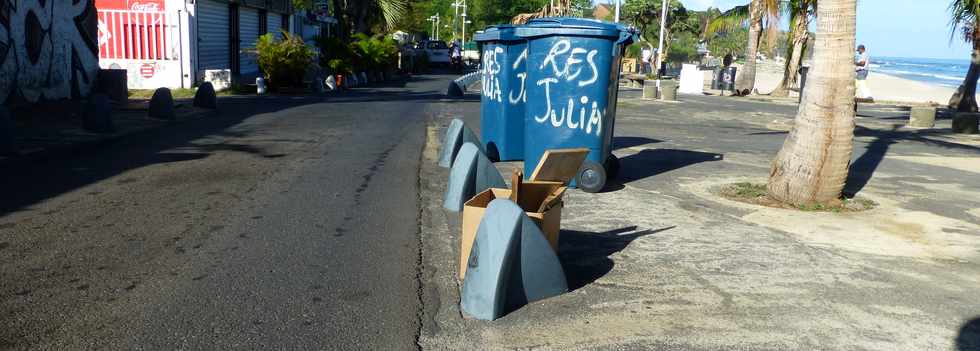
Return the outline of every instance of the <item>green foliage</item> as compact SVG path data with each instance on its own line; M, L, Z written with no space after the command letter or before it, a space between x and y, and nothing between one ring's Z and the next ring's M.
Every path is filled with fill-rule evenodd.
M398 44L394 40L385 38L380 35L372 37L360 33L353 36L353 41L348 44L338 38L333 37L327 38L319 38L317 42L321 53L319 60L320 65L329 68L332 72L341 74L367 70L376 71L383 71L397 64Z
M355 41L350 45L355 58L355 68L376 71L382 71L395 65L397 61L398 45L394 40L385 38L381 36L369 37L363 34L358 34L353 37Z
M258 57L258 63L269 82L270 86L296 86L302 83L302 79L306 69L312 62L314 54L312 49L306 45L300 37L283 31L280 40L275 33L268 33L259 37L255 46Z
M352 72L354 68L352 62L354 55L350 46L338 37L321 37L317 39L317 44L320 50L319 61L320 66L329 68L334 73L347 73Z
M978 16L980 16L980 0L953 0L949 6L949 10L951 15L951 19L949 24L951 29L951 41L959 34L964 41L968 43L973 43L978 36Z

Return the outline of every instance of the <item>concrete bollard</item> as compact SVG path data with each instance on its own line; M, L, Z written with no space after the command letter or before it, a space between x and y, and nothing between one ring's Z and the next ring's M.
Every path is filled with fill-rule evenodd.
M114 133L115 129L111 115L110 98L106 95L101 93L97 93L90 96L83 106L83 115L82 113L83 128L89 131L97 133Z
M464 97L465 95L464 89L460 85L457 81L450 81L448 86L446 95L449 97L458 98Z
M481 152L485 153L481 143L475 133L466 126L463 121L457 118L452 121L447 129L440 152L438 165L444 168L451 168L461 147L468 142L478 145Z
M15 139L15 130L16 128L13 119L13 117L5 106L0 105L0 155L12 155L17 153Z
M325 87L327 91L332 91L337 90L337 86L335 77L332 75L330 75L325 78L324 83Z
M658 99L658 86L657 81L653 80L645 80L642 86L643 88L643 92L642 99Z
M452 167L450 174L443 205L445 209L455 212L461 211L465 202L477 194L491 188L505 188L506 184L499 172L490 160L475 144L468 142L460 148Z
M362 71L360 74L360 80L358 80L364 84L368 84L369 82L368 78L367 73Z
M936 108L932 107L912 107L911 110L908 126L915 128L933 128L935 124Z
M213 86L210 82L205 82L199 86L195 94L193 102L193 106L204 108L213 109L217 108L216 94L215 90Z
M678 86L677 82L670 80L661 80L660 83L660 96L661 100L666 101L676 101Z
M540 229L518 205L508 199L496 199L489 203L479 227L467 264L467 270L461 289L460 309L468 315L479 320L494 320L529 303L560 295L568 291L568 284L559 258Z
M960 134L976 134L980 133L980 113L959 112L961 113L955 113L952 123L952 132Z
M148 115L152 118L171 120L175 120L176 117L175 112L174 101L170 89L166 88L158 88L154 93L150 101Z
M128 101L128 85L127 70L123 69L100 69L97 74L96 91L107 95L112 100L125 105Z

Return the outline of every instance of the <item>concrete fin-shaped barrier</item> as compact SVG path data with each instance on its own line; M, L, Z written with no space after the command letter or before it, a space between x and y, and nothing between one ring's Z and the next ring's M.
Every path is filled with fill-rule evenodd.
M490 203L480 224L467 265L467 273L463 282L460 302L462 311L473 318L484 320L494 320L513 310L531 302L567 293L567 283L558 258L540 230L518 205L507 199L497 199Z
M485 153L483 146L474 132L468 128L462 120L458 119L454 119L450 124L447 130L443 141L443 145L439 157L439 166L446 168L451 168L459 150L464 144L468 142L476 144L481 152Z
M461 211L465 202L477 194L491 188L506 188L506 183L494 165L476 145L468 142L461 147L451 170L444 200L444 208L456 212Z

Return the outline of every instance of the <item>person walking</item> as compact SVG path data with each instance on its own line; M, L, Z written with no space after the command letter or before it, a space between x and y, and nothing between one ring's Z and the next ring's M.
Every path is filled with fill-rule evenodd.
M641 68L642 74L650 74L652 71L652 65L651 61L653 53L649 46L643 46L641 53Z
M871 59L864 44L858 46L857 51L857 58L855 62L856 68L856 98L864 100L874 100L867 86L867 78L869 74Z

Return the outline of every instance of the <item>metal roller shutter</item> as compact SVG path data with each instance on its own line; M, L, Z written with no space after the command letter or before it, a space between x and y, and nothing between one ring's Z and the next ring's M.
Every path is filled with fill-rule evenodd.
M256 57L254 53L248 53L255 48L255 43L259 36L259 11L252 8L241 7L239 12L240 54L240 74L247 75L257 73L259 70Z
M280 30L282 27L282 15L278 13L270 12L267 15L267 19L268 33L272 33L279 37L281 32Z
M229 25L229 4L208 0L200 0L197 5L198 65L198 70L217 69L230 69L230 50L228 29Z

